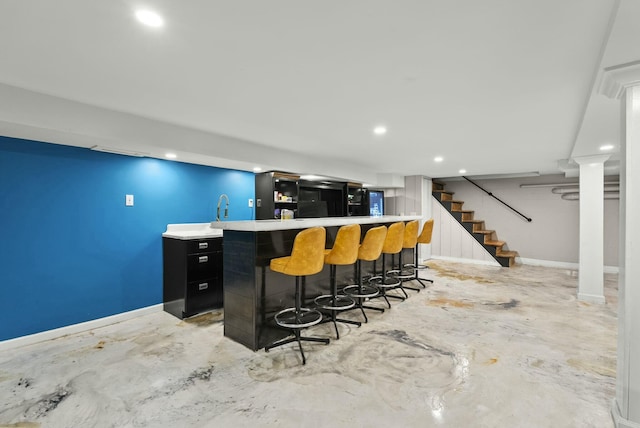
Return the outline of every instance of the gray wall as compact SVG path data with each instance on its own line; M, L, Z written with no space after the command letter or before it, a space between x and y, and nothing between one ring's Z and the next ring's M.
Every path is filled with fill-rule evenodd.
M522 258L563 262L577 263L579 259L579 201L569 201L561 199L560 195L551 193L551 187L533 188L521 188L520 184L577 183L577 178L568 179L561 175L546 175L548 176L512 179L474 180L478 184L533 220L529 223L500 203L466 181L453 181L433 180L446 183L445 189L455 193L454 199L465 201L463 209L475 211L475 218L485 220L486 228L496 230L499 239L507 242L509 249L517 251ZM619 200L604 200L604 266L618 266L618 250ZM605 181L617 181L617 177L606 177Z

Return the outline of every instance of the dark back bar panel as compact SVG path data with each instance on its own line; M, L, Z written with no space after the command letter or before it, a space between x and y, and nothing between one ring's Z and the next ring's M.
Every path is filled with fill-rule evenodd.
M271 271L269 267L271 259L290 255L295 237L302 229L291 229L259 232L225 230L223 251L224 267L224 326L225 336L254 350L259 350L272 341L288 336L289 331L278 328L273 321L274 314L281 310L294 305L295 277ZM329 268L326 264L322 272L306 277L304 292L304 303L312 308L314 298L329 291ZM345 285L355 283L355 266L337 266L337 276L338 284ZM326 227L327 233L326 248L332 248L339 226ZM363 274L371 274L374 262L363 262ZM362 224L362 239L368 229L382 224ZM409 251L403 260L406 264L412 261ZM387 257L387 266L391 267L391 257ZM381 261L377 261L377 269L381 270Z

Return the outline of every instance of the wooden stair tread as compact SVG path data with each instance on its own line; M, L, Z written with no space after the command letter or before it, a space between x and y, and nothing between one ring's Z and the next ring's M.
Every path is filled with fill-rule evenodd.
M484 223L484 220L462 220L462 222L467 223L472 223L477 224Z
M500 251L496 253L496 256L501 257L508 257L508 258L517 256L517 252L515 251Z
M472 232L475 233L489 235L495 232L495 230L478 230L480 231L476 231Z
M473 210L469 210L455 209L453 209L452 207L451 212L455 212L466 213L471 214L475 212Z
M434 193L442 193L452 195L454 194L454 192L450 192L445 190L441 190L435 189L431 191Z
M493 240L489 240L484 242L485 245L489 245L499 247L503 246L507 243L503 241Z

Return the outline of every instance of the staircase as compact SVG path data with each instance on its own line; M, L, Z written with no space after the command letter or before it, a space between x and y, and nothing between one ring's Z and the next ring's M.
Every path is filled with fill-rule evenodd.
M507 250L506 242L498 240L495 230L486 230L484 221L474 219L474 211L462 209L464 202L453 199L454 192L448 192L444 190L444 184L433 182L432 194L438 201L489 253L502 267L510 267L514 265L517 252Z

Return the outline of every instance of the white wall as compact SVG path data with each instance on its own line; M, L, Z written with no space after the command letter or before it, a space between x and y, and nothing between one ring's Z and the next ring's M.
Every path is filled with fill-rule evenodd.
M573 263L578 263L579 241L579 202L560 199L560 195L551 193L551 188L521 188L520 184L575 183L577 178L568 179L561 175L548 175L548 176L512 179L474 180L484 188L533 220L531 224L467 181L447 181L445 187L447 191L455 192L454 199L465 201L463 209L475 211L475 218L485 220L486 228L496 230L498 239L507 242L508 249L517 251L522 258ZM619 200L604 200L604 265L609 266L618 266L618 244ZM607 177L605 181L615 181L618 177Z

